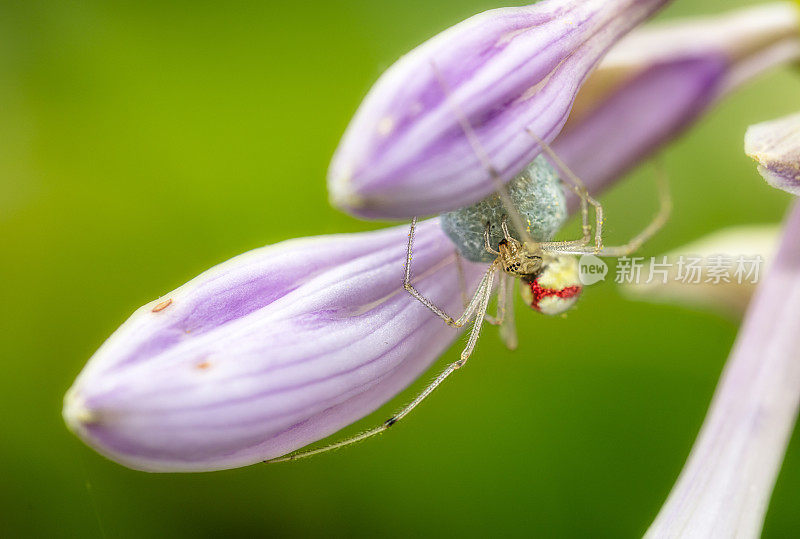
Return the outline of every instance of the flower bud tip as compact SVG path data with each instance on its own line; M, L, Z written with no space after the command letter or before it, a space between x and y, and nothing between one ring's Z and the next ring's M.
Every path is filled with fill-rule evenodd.
M97 416L94 411L87 407L85 401L77 391L72 388L65 395L62 415L67 425L72 432L77 433L84 429L85 425L93 423L97 421Z

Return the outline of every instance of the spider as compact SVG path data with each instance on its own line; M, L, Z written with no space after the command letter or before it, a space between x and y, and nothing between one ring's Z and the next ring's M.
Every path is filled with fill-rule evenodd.
M276 462L299 459L347 446L384 432L409 414L455 371L464 366L474 351L484 321L500 327L501 336L508 348L515 349L517 342L513 319L514 279L521 281L521 296L528 306L544 315L561 315L574 305L582 291L577 255L617 257L630 255L664 226L671 211L671 201L666 180L659 167L660 210L648 226L630 241L622 246L606 247L603 242L603 206L589 194L585 185L556 154L548 144L529 129L525 131L533 138L555 166L569 182L563 184L579 197L580 205L582 237L576 240L560 241L535 241L523 224L523 219L509 196L508 190L491 164L466 116L457 107L453 106L463 130L476 154L492 178L498 200L505 212L500 220L502 238L495 246L490 239L494 223L486 222L483 234L483 249L494 256L472 296L468 299L458 245L455 254L465 307L461 316L455 319L417 290L412 277L412 256L417 217L412 218L408 237L403 288L415 300L423 304L447 325L459 329L474 321L465 347L458 360L451 363L420 393L397 413L376 427L336 443L270 460ZM497 311L495 317L487 314L497 273L499 277ZM590 205L594 211L594 232L590 223ZM519 237L515 238L509 227L509 219ZM441 88L449 95L444 81L440 79Z

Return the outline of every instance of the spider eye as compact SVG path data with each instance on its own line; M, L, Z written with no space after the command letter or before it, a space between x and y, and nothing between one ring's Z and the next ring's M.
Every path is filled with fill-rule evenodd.
M521 292L524 301L532 308L544 314L553 315L562 314L575 304L582 290L582 285L579 279L579 272L577 258L570 256L555 257L544 267L540 273L531 279L523 280Z

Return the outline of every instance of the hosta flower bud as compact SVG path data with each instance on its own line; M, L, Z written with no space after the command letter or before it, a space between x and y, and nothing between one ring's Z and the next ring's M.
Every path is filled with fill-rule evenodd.
M796 195L800 195L800 114L795 114L784 118L751 126L747 131L745 138L745 153L759 163L758 169L760 173L768 183L774 187L784 190Z
M476 203L495 190L490 171L481 157L485 157L504 183L520 172L540 151L536 140L527 130L551 142L564 124L581 83L609 47L624 34L666 4L668 0L548 0L527 7L496 9L477 15L437 35L399 60L379 79L358 110L335 153L329 173L329 190L334 204L355 215L370 218L409 218L415 215L436 214ZM474 130L474 140L467 136L466 123Z
M553 144L554 150L596 193L680 134L728 92L775 65L800 58L800 9L789 3L773 3L737 10L724 15L696 18L643 27L634 31L613 48L583 86L573 108L569 121Z
M420 375L450 344L458 334L402 289L406 226L374 233L351 234L292 241L251 251L209 270L178 289L139 309L108 339L86 365L65 398L64 417L70 428L90 446L112 459L133 468L151 471L205 471L241 466L277 457L327 436L378 408ZM435 220L420 224L414 255L415 286L439 305L455 313L462 309L458 275L454 263L454 249ZM465 263L466 285L474 288L486 267Z

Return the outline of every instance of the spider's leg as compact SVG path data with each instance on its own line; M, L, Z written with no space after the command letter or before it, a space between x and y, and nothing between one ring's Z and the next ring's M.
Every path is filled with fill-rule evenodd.
M501 228L504 235L504 239L508 240L506 241L510 241L514 238L512 238L508 229L507 222L507 215L503 215L502 219L501 220Z
M491 224L487 222L486 227L484 231L484 236L485 250L491 254L499 256L500 252L491 247L490 232Z
M271 463L280 462L300 459L337 449L353 444L382 433L404 418L424 400L456 370L464 366L471 354L477 341L491 294L494 272L498 266L496 261L490 267L489 279L480 288L481 293L480 304L472 330L466 348L462 351L460 359L450 364L419 394L408 404L397 413L380 425L355 436L323 447L272 459L264 462Z
M416 227L416 217L414 217L411 224L408 239L405 271L403 284L403 288L413 297L419 301L434 313L445 321L450 327L460 328L470 320L479 306L481 298L481 292L485 286L487 281L490 281L495 267L493 263L489 268L482 279L473 297L470 301L461 317L457 320L454 319L431 301L414 288L412 282L411 267L413 248L413 243Z
M485 320L492 325L502 326L503 325L506 313L506 299L508 282L506 278L507 274L503 272L500 276L497 298L497 307L496 316L485 315Z
M666 223L672 211L672 202L667 178L663 168L660 163L657 163L657 179L659 191L660 209L654 218L646 228L625 245L605 248L600 251L599 256L609 256L616 257L625 256L634 252L645 242L657 233Z
M466 286L466 280L463 265L462 258L459 253L458 249L455 249L455 260L457 271L459 283L460 293L461 291L462 303L465 310L468 306L469 302L468 297Z
M461 354L461 359L455 363L457 369L464 365L471 355L477 342L483 323L491 296L494 276L497 266L499 266L499 261L495 260L490 267L487 273L488 278L484 295L480 302L480 306L476 312L474 324L469 337L467 345Z
M625 256L634 252L640 248L642 244L648 240L662 228L669 218L672 208L672 203L667 180L662 167L659 164L657 178L658 182L660 205L659 211L647 227L626 244L619 246L605 247L599 251L578 248L543 247L546 251L557 254L595 254L599 256L616 257Z
M484 168L490 175L494 189L510 217L513 225L520 235L523 243L536 244L530 235L522 217L511 200L506 185L501 179L497 170L492 164L487 153L480 142L474 129L458 104L453 101L451 91L434 61L431 61L431 66L442 90L456 117L467 139L470 146Z
M514 302L516 297L516 278L509 274L505 274L500 277L507 280L506 292L505 297L500 297L499 300L504 302L504 310L505 316L503 322L500 327L500 337L508 349L513 350L517 349L518 341L515 324Z
M515 325L514 312L514 306L516 278L512 275L503 272L499 278L500 284L498 294L497 313L495 317L491 317L487 314L485 318L488 323L499 326L501 338L508 349L513 350L517 348L518 342Z
M580 245L585 245L589 243L591 234L591 228L589 224L589 216L588 205L592 205L595 213L595 251L601 250L603 244L602 231L604 219L603 207L597 200L590 196L584 182L564 163L547 143L529 128L525 131L535 139L542 149L565 177L570 180L570 187L580 199L582 219L583 236L581 240L566 242L547 242L559 246Z

